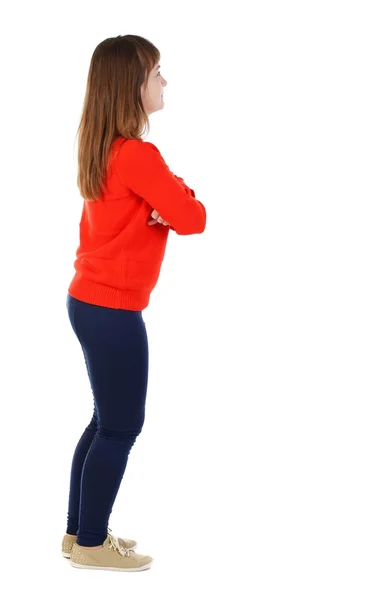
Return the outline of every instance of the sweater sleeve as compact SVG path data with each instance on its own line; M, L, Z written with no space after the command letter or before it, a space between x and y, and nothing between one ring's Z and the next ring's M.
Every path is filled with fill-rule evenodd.
M193 198L195 198L195 194L194 190L193 190L187 186L182 178L177 176L178 175L173 174L179 182L183 185L186 190L189 190Z
M176 176L178 175L173 174L179 182L183 185L186 190L189 190L193 198L195 198L195 194L194 190L193 190L186 185L183 179L183 178ZM170 229L175 230L174 227L170 225Z
M158 212L163 219L169 223L170 227L180 235L189 235L203 232L206 225L206 211L204 205L195 198L194 192L184 183L183 179L173 175L156 146L150 142L135 140L130 140L122 147L120 159L118 164L119 176L132 191L147 201L150 206Z

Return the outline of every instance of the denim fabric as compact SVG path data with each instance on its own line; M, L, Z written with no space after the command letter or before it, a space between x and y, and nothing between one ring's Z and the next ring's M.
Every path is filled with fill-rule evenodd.
M77 534L77 543L84 546L94 546L102 544L106 537L110 514L122 480L130 451L143 426L145 417L145 407L148 379L148 341L146 328L141 311L108 308L80 301L68 294L66 304L71 326L81 346L93 396L93 415L78 442L72 459L66 533ZM78 396L74 401L79 402Z

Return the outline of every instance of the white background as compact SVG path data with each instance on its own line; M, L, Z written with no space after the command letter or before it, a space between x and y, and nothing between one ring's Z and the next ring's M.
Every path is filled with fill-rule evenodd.
M371 599L372 590L371 386L372 333L371 310L371 103L371 3L358 1L154 2L21 2L3 11L1 43L2 83L2 279L2 354L1 417L3 583L9 598L31 593L40 598L125 598L172 600L219 598L260 600ZM145 425L131 452L110 522L114 535L138 540L138 552L154 556L152 569L138 574L75 570L59 554L66 525L70 463L78 439L91 418L92 397L82 352L66 314L67 288L73 276L82 203L76 183L76 136L91 55L102 39L130 32L150 39L161 51L161 72L168 82L163 110L150 116L151 132L147 139L156 144L171 170L184 179L207 209L207 227L202 235L180 236L171 231L160 277L144 315L149 339L150 365Z

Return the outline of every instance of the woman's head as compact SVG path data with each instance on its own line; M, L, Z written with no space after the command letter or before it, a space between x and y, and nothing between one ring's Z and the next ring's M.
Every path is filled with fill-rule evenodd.
M162 76L159 68L160 52L148 39L135 35L126 35L105 39L95 48L91 60L87 80L86 90L78 132L79 139L78 160L78 187L83 198L93 200L98 199L102 188L105 192L104 180L107 168L107 163L113 141L121 136L127 139L142 139L142 134L147 134L150 128L148 118L150 114L163 108L163 89L167 82Z

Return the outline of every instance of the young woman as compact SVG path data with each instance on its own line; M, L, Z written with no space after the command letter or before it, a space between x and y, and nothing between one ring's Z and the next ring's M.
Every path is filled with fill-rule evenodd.
M78 186L84 202L80 224L80 241L74 266L76 272L68 288L67 307L70 323L82 349L93 395L93 415L78 443L72 460L66 533L62 542L62 555L71 559L73 567L130 571L148 569L153 561L151 557L134 552L135 541L114 536L107 525L125 470L130 451L143 426L148 378L148 338L142 312L149 304L150 295L158 280L170 228L181 236L202 233L206 225L206 209L183 180L171 172L156 146L140 137L149 131L148 115L163 108L166 82L160 71L160 53L150 41L134 34L105 39L95 49L91 59L83 108L79 127L78 170Z

